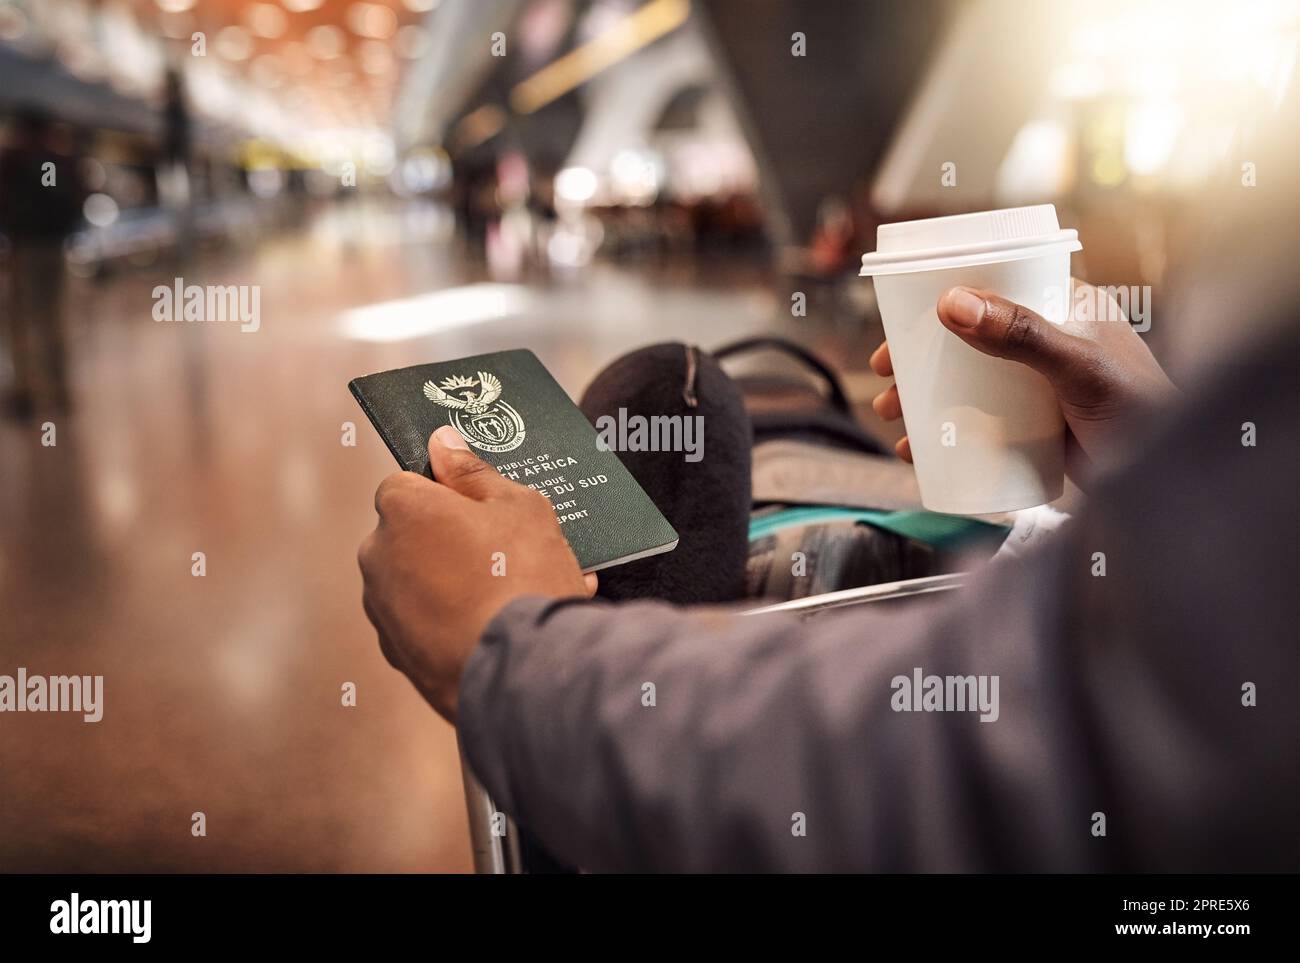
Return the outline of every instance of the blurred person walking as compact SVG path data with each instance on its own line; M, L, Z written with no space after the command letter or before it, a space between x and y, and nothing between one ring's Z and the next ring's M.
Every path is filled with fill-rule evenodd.
M43 401L65 411L69 405L62 317L64 277L63 242L81 223L85 191L78 158L60 149L50 119L36 110L18 115L7 144L0 153L0 233L9 241L8 272L8 304L3 314L3 348L12 372L12 383L5 399L5 410L19 418L31 417Z

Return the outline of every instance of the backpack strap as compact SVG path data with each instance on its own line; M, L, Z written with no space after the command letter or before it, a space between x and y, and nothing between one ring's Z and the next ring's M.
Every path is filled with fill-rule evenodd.
M852 407L837 374L822 360L799 344L783 337L768 335L737 340L712 351L714 358L719 360L764 349L770 349L794 358L820 376L828 388L828 401L840 412L850 418L854 418Z
M800 439L828 446L873 454L885 454L884 447L859 425L848 396L838 376L830 366L798 343L776 336L759 336L735 341L711 352L718 361L762 350L771 350L794 359L824 382L826 393L819 408L796 408L792 410L755 410L747 403L756 443L777 439ZM734 379L747 399L761 396L758 379L739 377ZM803 382L800 386L807 391L810 386Z

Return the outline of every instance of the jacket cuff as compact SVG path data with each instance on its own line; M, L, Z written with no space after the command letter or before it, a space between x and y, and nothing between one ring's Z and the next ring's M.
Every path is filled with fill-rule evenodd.
M514 814L514 793L509 776L515 701L509 690L509 658L520 656L519 647L533 641L547 618L557 608L582 599L556 599L537 596L525 596L508 602L487 625L464 669L458 691L457 725L462 750L474 773L502 810Z

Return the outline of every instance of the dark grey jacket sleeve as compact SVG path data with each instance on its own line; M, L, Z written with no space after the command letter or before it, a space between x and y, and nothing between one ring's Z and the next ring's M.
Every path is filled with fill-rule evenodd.
M461 680L460 727L467 756L496 801L559 857L591 870L1180 870L1300 868L1296 820L1300 763L1296 567L1300 529L1294 356L1230 373L1229 384L1249 384L1255 400L1221 389L1150 441L1142 461L1103 484L1081 517L1038 554L992 565L971 585L943 602L888 613L867 607L810 619L677 610L664 605L518 599L492 621ZM901 694L918 669L922 676L984 677L987 710L901 711ZM1242 446L1245 420L1270 443Z

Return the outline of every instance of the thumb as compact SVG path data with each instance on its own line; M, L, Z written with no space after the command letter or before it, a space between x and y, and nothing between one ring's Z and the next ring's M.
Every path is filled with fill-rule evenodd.
M428 443L431 470L436 481L461 494L476 500L489 500L510 489L512 483L503 477L493 466L476 456L470 449L466 441L454 427L446 425L433 432Z
M988 355L1023 363L1048 378L1059 390L1083 372L1092 368L1090 343L1069 333L1027 308L992 293L964 287L953 287L941 297L937 306L937 314L944 326L974 348Z

